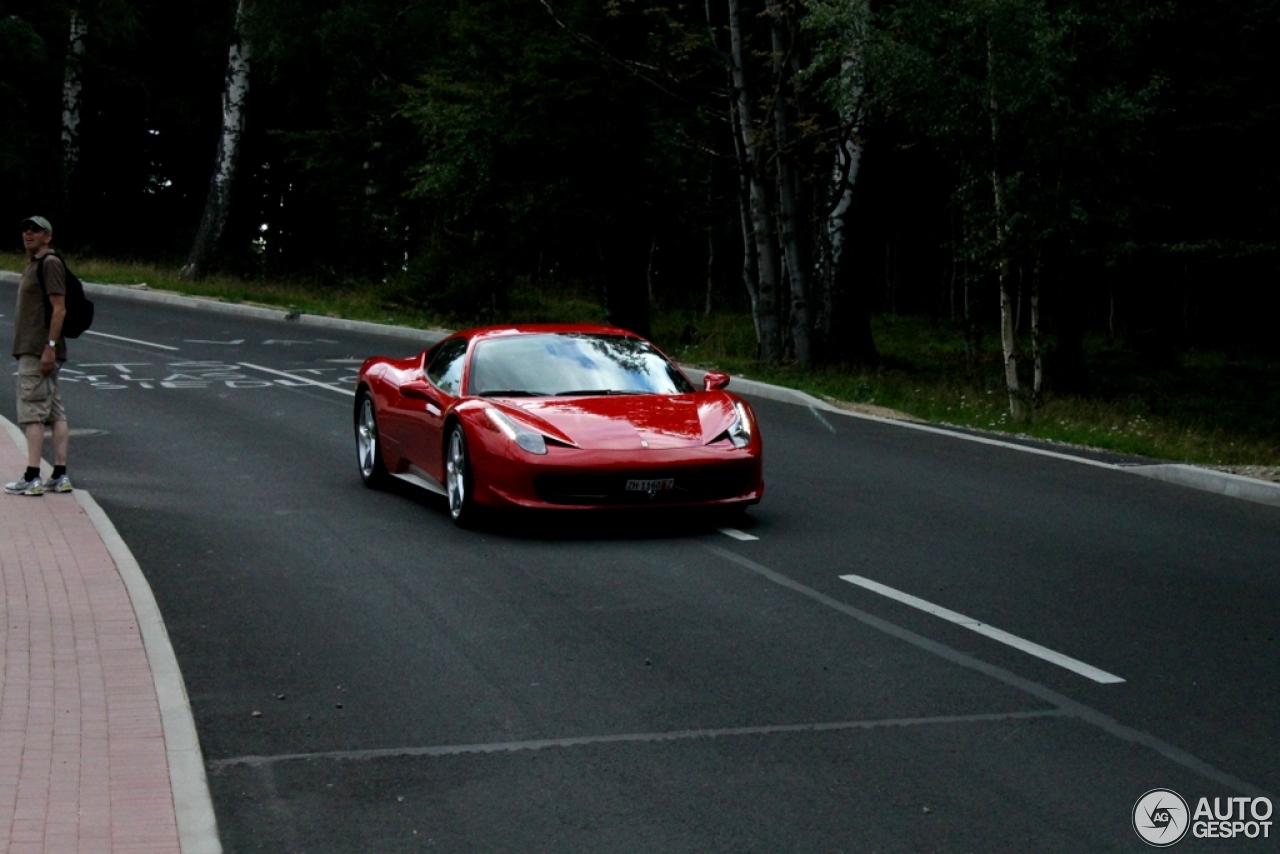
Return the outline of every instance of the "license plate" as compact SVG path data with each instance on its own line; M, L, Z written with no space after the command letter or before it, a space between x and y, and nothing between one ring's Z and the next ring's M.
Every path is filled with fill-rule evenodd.
M674 489L675 485L674 477L664 479L631 479L626 481L626 491L632 491L655 492L662 490Z

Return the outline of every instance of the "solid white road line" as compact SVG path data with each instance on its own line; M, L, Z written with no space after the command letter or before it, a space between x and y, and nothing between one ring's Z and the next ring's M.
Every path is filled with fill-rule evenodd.
M166 345L99 332L91 330L87 330L84 334L136 344L171 351L179 351L180 348L172 346Z
M840 579L880 594L961 626L1081 675L1096 682L1107 684L1123 683L1124 679L1039 645L990 626L974 619L944 608L858 575L841 575Z
M999 723L1009 721L1064 717L1070 713L1060 709L1045 709L1032 711L836 722L689 730L559 738L511 742L374 749L274 755L252 755L210 760L209 767L219 770L236 766L263 767L282 762L326 760L345 761L364 761L388 758L450 756L472 754L484 754L612 744L671 742L675 741L800 734L964 724Z
M285 372L249 363L239 362L240 366L273 374L293 380L296 384L311 385L326 389L351 398L354 394L354 389L341 387Z
M745 542L758 540L759 538L736 529L724 527L716 529L721 533L734 539Z
M833 434L837 433L836 429L827 419L823 417L819 410L813 406L809 404L808 409L814 416L818 420Z

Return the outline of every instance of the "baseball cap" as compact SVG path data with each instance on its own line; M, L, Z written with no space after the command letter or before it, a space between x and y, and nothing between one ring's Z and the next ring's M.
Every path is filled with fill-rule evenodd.
M25 229L28 224L32 224L44 231L52 234L52 226L48 219L41 216L33 216L25 219L20 223L20 228Z

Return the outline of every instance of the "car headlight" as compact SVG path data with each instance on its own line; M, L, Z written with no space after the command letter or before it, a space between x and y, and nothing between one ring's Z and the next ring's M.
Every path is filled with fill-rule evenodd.
M740 402L734 401L734 407L736 414L735 422L727 429L726 434L733 445L738 448L746 447L750 443L752 436L752 424L745 406Z
M546 439L539 433L521 425L502 412L490 406L486 411L490 419L497 428L522 449L532 454L543 455L547 453Z

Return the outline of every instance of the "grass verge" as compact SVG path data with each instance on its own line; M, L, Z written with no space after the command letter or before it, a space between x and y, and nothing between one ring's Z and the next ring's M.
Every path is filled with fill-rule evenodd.
M193 282L181 281L177 268L147 262L104 260L67 255L67 263L81 280L105 284L130 285L146 285L149 289L217 299L230 303L259 305L311 314L394 324L420 328L433 328L440 325L440 318L396 303L377 287L342 286L320 287L309 281L271 280L252 281L233 276L215 275ZM22 271L27 260L22 253L0 253L0 270Z

